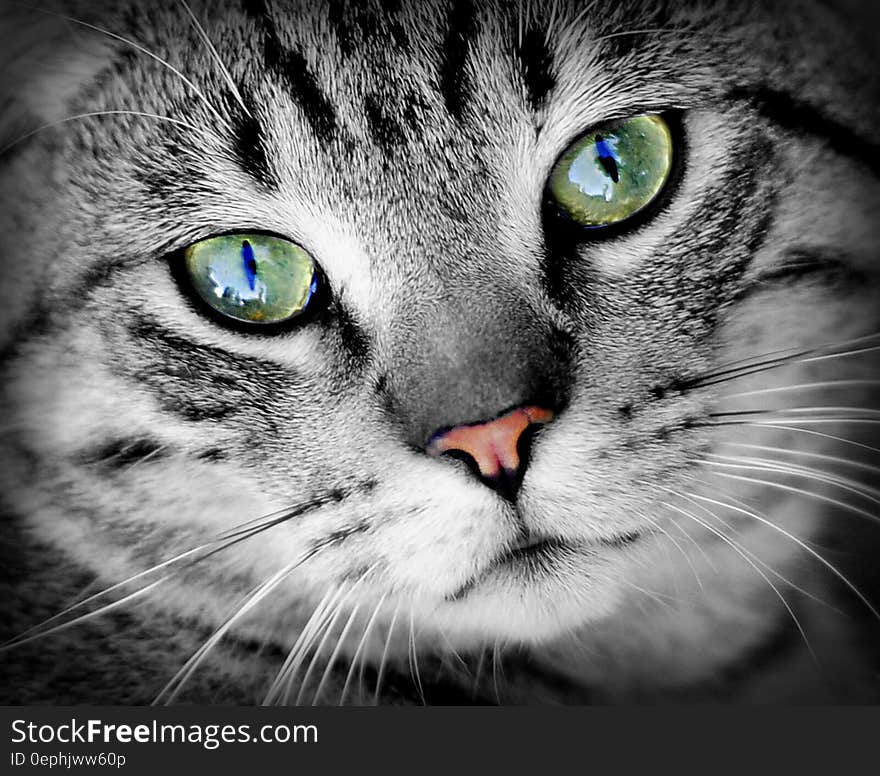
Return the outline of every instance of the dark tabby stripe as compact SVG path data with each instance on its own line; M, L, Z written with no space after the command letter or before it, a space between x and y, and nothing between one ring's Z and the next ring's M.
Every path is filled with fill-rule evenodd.
M264 128L256 116L256 108L254 104L249 105L247 114L228 94L226 99L229 114L234 128L233 143L233 152L235 160L243 171L252 177L265 188L271 191L278 191L280 187L279 178L268 151ZM240 93L245 93L240 89Z
M852 128L822 113L820 109L787 93L763 86L737 86L726 95L732 100L743 100L751 103L760 114L788 130L804 135L813 135L823 138L836 153L862 162L875 176L880 174L880 145L860 135Z
M461 120L472 92L472 85L466 71L467 60L469 51L469 40L477 33L477 22L474 8L470 0L453 0L448 12L448 29L442 47L439 69L440 91L448 112L457 120Z
M552 72L552 54L547 45L545 31L537 27L532 27L524 33L521 41L517 41L515 48L515 53L520 66L530 105L533 111L537 111L544 103L549 93L555 85L555 78Z
M268 8L264 0L246 0L244 7L246 12L255 22L263 37L263 53L267 69L278 79L301 109L315 136L324 143L330 143L336 134L338 121L335 109L327 96L323 91L316 75L310 68L302 50L297 47L292 49L286 48L282 42Z
M390 43L397 47L407 47L408 41L404 28L396 17L401 7L399 0L375 0L370 4L348 0L331 0L327 13L328 19L333 27L337 44L343 56L349 56L356 50L356 46L382 39L380 46Z
M381 95L369 94L364 98L364 113L368 128L375 143L384 153L390 155L399 147L405 143L405 134L400 124L395 117L391 115L386 106L386 102Z

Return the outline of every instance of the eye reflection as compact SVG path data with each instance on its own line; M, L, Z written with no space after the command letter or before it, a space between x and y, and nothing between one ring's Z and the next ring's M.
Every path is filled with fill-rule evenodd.
M602 197L607 203L612 200L614 193L614 185L620 182L620 173L619 166L627 166L619 158L616 151L619 140L616 136L611 135L604 137L598 134L592 147L588 145L575 157L568 171L568 180L584 194L588 196Z

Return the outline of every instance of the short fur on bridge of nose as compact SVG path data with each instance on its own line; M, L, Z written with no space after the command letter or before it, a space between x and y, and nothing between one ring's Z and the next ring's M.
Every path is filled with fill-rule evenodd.
M457 426L435 435L426 448L429 455L438 456L451 451L461 451L473 457L482 477L491 479L499 476L502 471L517 472L520 466L518 443L524 431L531 425L549 423L553 418L553 411L544 408L530 405L516 408L491 421L466 425Z

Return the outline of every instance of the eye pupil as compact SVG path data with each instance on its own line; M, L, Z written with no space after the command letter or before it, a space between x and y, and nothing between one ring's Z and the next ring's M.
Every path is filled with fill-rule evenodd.
M599 162L614 183L619 183L620 179L616 158L613 150L600 134L595 137L595 145Z
M253 248L248 240L244 240L241 247L242 259L246 278L251 291L255 290L257 274L257 268Z

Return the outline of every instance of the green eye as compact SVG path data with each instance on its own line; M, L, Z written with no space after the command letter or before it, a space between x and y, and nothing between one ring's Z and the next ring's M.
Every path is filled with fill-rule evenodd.
M657 196L669 177L673 158L673 143L669 127L664 119L656 115L642 115L592 132L573 143L556 164L549 178L549 191L556 204L581 226L593 228L609 226L626 220L641 210Z
M261 234L235 234L205 239L190 246L184 251L183 260L187 280L200 299L215 311L237 322L262 325L286 323L304 312L317 291L318 279L316 263L304 249L284 239Z

